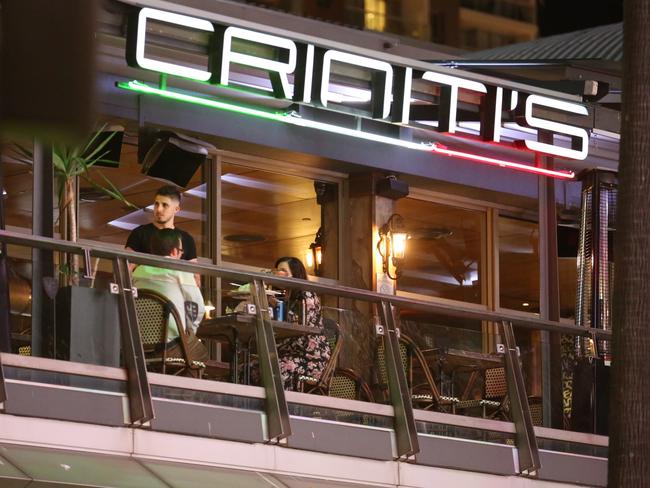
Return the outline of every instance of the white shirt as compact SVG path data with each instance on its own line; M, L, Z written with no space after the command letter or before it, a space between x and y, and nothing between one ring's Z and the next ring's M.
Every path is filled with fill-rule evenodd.
M136 288L153 290L170 300L175 306L184 323L185 331L189 324L195 332L203 317L205 310L204 301L200 290L197 285L193 274L181 271L144 265L140 265L132 272L133 284ZM168 328L168 342L179 337L174 319L170 317Z

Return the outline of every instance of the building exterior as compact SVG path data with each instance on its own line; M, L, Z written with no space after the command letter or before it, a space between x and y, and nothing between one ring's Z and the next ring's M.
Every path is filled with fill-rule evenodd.
M432 42L473 51L487 49L532 40L538 36L537 17L537 3L532 0L519 1L503 0L463 0L449 1L427 0L394 1L386 0L345 2L341 1L310 2L275 0L249 2L250 3L284 11L296 15L368 30L395 34L428 42Z
M36 141L29 162L6 150L2 164L4 258L13 352L2 353L4 393L0 475L9 487L52 484L92 486L432 486L442 483L489 486L606 486L607 438L600 423L603 367L610 328L581 321L578 244L565 246L564 229L580 230L588 179L576 175L616 171L618 156L615 73L602 74L586 65L548 66L531 71L511 60L497 67L488 59L462 58L444 46L394 42L395 36L356 30L230 1L108 1L99 12L97 86L101 126L123 139L114 165L96 166L78 183L79 243L70 243L38 224L61 216L45 193L58 161ZM152 371L143 330L144 320L129 279L132 264L157 265L199 274L205 303L215 309L198 331L212 355L198 379ZM299 325L271 320L265 286L317 292L336 361L326 384L296 375L293 392L282 389L276 345L289 334L304 334ZM171 182L183 191L176 224L196 238L198 263L186 263L123 250L129 231L152 220L152 197L159 185ZM267 274L280 256L297 256L307 265L308 283ZM79 270L75 286L59 288L62 254L78 254ZM94 191L108 179L136 209ZM590 356L573 356L565 344L589 344L600 347ZM308 15L329 19L325 3ZM358 12L369 23L368 3ZM443 65L423 60L454 58Z

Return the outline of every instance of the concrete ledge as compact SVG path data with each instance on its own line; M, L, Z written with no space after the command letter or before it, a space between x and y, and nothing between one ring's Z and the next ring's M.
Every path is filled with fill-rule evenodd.
M331 421L298 417L291 417L291 424L292 434L287 441L288 447L324 453L344 455L379 460L392 460L396 457L393 446L393 431L389 429L344 423L338 423Z
M458 469L503 475L516 475L515 457L516 453L513 447L500 444L493 444L485 442L473 441L456 438L419 434L418 438L421 452L415 456L417 464L440 467Z
M261 443L266 441L264 413L256 411L210 405L205 405L154 398L153 402L155 418L151 422L152 430L173 433L192 435L211 438L225 439L251 443L257 442Z

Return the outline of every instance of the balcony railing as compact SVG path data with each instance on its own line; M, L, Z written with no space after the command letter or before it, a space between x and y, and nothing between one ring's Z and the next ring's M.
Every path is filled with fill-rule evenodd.
M410 299L337 285L285 278L261 272L250 272L209 264L200 264L117 250L95 243L71 243L59 240L0 231L0 241L11 249L28 248L80 255L87 275L96 278L98 267L108 274L118 301L121 347L117 367L98 366L50 359L1 354L4 371L2 396L9 413L34 416L45 415L40 406L21 401L26 384L55 385L64 389L88 389L105 402L114 402L121 412L97 420L98 412L83 413L61 408L55 418L109 424L146 425L165 431L253 442L283 441L292 447L381 459L405 458L424 464L490 472L536 472L564 451L584 457L586 463L596 460L602 468L607 446L607 437L534 427L515 330L531 330L611 340L611 332L539 319L533 316L483 310L475 307ZM155 266L200 274L214 294L226 282L249 283L256 312L251 317L260 372L260 386L178 377L148 372L139 330L130 270L132 264ZM342 311L341 302L361 304L367 310L383 348L388 404L288 391L283 390L273 329L265 291L267 284L281 289L308 290L337 301L331 310ZM444 392L444 369L423 375L438 384L440 398L417 391L411 377L428 367L427 358L410 369L404 366L404 340L398 309L447 317L452 328L459 320L490 324L497 329L504 348L497 356L506 372L508 421L453 414L456 405L467 399L448 400L454 395L454 378L445 378L452 388ZM305 429L334 428L323 420L362 432L359 443L313 446ZM503 463L501 468L481 466L481 458L440 458L444 446L469 440L480 442L482 449L492 449L491 459ZM173 412L179 402L194 413L192 425L184 425ZM231 422L198 421L217 407L231 417ZM423 347L416 360L430 353L438 358L432 369L441 364L441 350L450 357L452 349ZM357 340L364 336L363 322L358 321L342 332ZM512 465L512 445L517 447L518 464ZM464 359L479 361L467 351ZM41 337L43 351L49 339ZM122 412L124 398L129 408ZM32 324L35 334L40 324Z

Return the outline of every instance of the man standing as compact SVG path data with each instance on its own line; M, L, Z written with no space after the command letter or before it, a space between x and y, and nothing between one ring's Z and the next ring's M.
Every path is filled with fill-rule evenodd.
M197 261L196 245L193 237L188 233L175 227L174 220L176 214L180 209L181 199L181 195L177 188L171 185L167 185L162 187L156 192L154 200L153 219L152 223L141 225L136 228L130 233L125 246L126 250L148 253L152 253L150 242L152 237L158 229L175 229L179 231L182 239L183 251L182 259L193 262Z
M181 326L187 331L187 342L190 353L193 359L203 361L208 360L208 353L205 347L196 337L195 332L203 317L205 310L203 298L192 274L187 272L146 265L139 265L133 273L133 285L137 288L152 290L162 295L174 304L183 322L177 325L172 316L168 321L167 350L168 357L182 357L180 346L178 339L178 331ZM162 230L155 229L150 240L150 252L156 255L163 256L173 259L180 259L184 253L180 230L167 228Z

